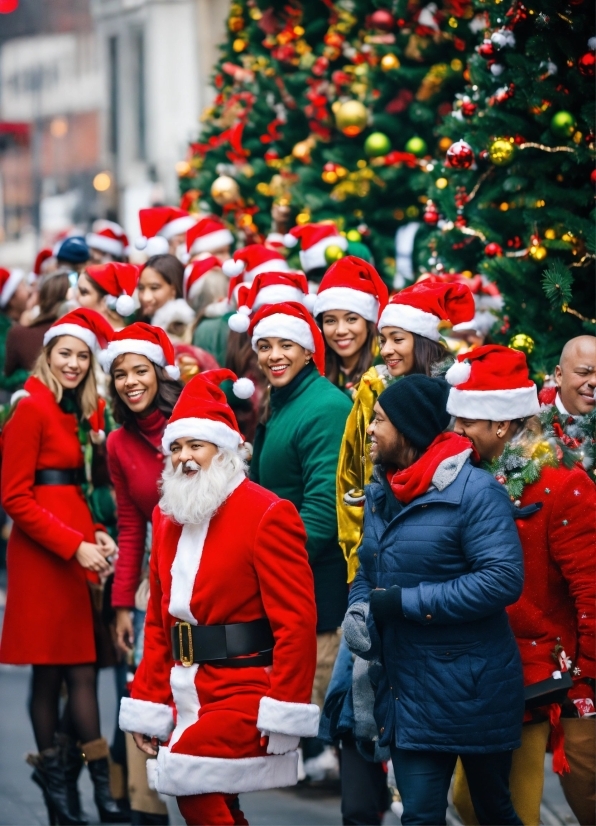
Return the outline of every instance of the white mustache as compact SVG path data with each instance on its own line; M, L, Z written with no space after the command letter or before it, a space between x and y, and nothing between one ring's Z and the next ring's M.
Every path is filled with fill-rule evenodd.
M188 470L197 471L201 471L201 466L192 460L182 463L179 467L181 473Z

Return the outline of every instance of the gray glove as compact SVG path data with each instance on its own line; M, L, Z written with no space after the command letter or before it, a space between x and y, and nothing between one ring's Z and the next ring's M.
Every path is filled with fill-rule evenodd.
M371 646L371 640L367 626L367 618L369 611L369 607L368 603L361 602L355 603L348 608L342 626L345 640L348 647L352 653L358 656L362 656L370 650Z

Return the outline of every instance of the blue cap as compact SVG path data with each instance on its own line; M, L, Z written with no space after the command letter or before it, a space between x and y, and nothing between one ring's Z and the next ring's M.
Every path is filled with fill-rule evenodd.
M72 236L66 238L62 243L57 251L56 258L60 260L75 264L84 263L90 259L90 253L89 248L84 238L80 236Z

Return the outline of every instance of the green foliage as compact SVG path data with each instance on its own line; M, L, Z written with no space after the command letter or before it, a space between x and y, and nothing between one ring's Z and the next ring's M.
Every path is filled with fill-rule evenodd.
M543 275L543 285L544 291L552 306L559 309L568 304L572 297L573 276L568 267L559 260L555 260L545 271Z

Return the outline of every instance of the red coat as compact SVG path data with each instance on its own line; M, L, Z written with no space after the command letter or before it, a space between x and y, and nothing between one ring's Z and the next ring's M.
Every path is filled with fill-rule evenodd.
M526 519L517 519L517 525L524 553L525 583L521 599L507 609L511 625L520 649L526 685L548 678L559 667L552 655L556 646L561 644L582 677L595 677L596 537L596 488L582 469L544 467L539 481L526 487L521 499L521 507L542 501L542 509Z
M269 731L296 736L315 736L318 729L318 707L310 703L316 660L316 615L313 580L305 548L306 536L295 506L239 475L230 483L231 494L207 525L177 525L156 508L150 568L150 596L145 627L144 656L135 676L130 697L122 699L119 725L126 731L138 731L166 742L174 729L169 745L159 747L155 783L159 792L177 796L217 792L236 793L296 784L298 752L268 756L259 731ZM185 667L172 661L170 631L176 619L202 625L245 622L268 616L275 639L273 667L226 668L204 664ZM176 728L172 708L176 711Z
M86 572L73 556L82 541L95 542L93 521L81 489L73 485L34 485L35 470L82 468L84 463L75 415L64 413L47 387L36 378L30 377L24 385L30 396L20 400L13 415L4 428L2 471L2 506L14 522L7 549L7 565L8 581L6 609L0 651L0 662L16 664L76 664L96 661L92 612Z

